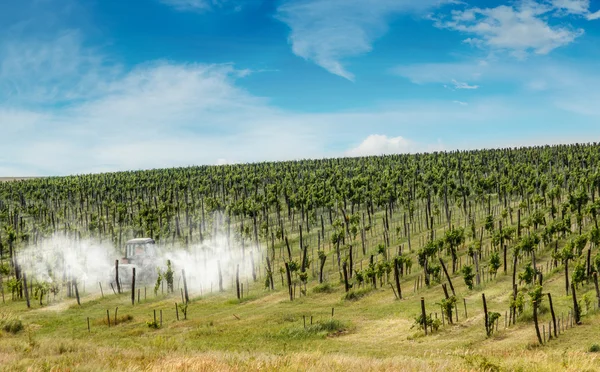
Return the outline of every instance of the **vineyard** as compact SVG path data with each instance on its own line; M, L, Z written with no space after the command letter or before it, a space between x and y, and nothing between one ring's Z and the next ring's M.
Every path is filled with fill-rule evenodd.
M596 143L523 148L181 168L28 179L0 182L0 367L7 370L183 370L489 370L600 370L600 290L597 278L600 271L600 148ZM154 238L159 256L149 281L136 280L136 274L118 278L127 240L135 238Z

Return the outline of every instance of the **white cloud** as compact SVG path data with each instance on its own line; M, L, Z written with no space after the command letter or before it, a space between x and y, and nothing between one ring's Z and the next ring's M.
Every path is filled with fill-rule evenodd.
M469 104L466 102L455 100L452 102L458 104L462 106L466 106Z
M410 141L400 136L396 137L388 137L385 135L373 134L370 135L362 142L358 146L347 151L345 155L354 157L363 156L393 154L409 152L413 146Z
M80 32L71 30L61 33L51 41L43 40L14 39L0 44L0 99L14 103L25 103L29 104L49 102L54 103L84 98L88 98L101 93L105 88L104 81L112 81L117 72L115 67L108 67L104 64L102 55L92 49L83 47Z
M432 63L397 66L391 72L407 79L416 84L444 84L448 82L450 76L455 76L459 79L470 80L484 83L491 89L501 84L502 90L511 89L511 93L515 96L521 94L529 99L546 100L538 101L540 105L546 104L548 109L559 108L579 115L590 116L600 116L599 106L593 102L600 101L600 76L593 62L586 63L582 61L575 63L566 64L547 59L522 62L518 61L490 60L484 63L480 62L464 61L452 63Z
M589 9L590 1L588 0L551 0L552 7L558 10L567 14L584 15L589 12L588 7Z
M568 14L581 14L581 2L562 0L559 5L554 6L533 1L523 1L514 6L503 5L493 8L469 8L465 10L453 10L449 20L442 17L436 19L436 26L450 29L465 33L473 36L464 40L473 45L498 50L506 50L516 57L522 59L530 52L538 54L546 54L559 47L569 44L584 33L584 29L567 26L555 26L550 24L548 16L559 16L560 12L551 12L558 10Z
M480 87L477 85L469 85L469 84L464 82L460 82L454 79L453 78L452 83L453 83L455 88L458 89L466 89L470 90L477 89Z
M600 19L600 10L597 11L593 13L591 13L586 16L587 19L591 21L591 20L595 20Z
M240 162L329 157L347 154L431 151L443 148L440 144L432 143L431 133L445 141L458 133L472 133L486 123L500 131L524 118L534 117L543 123L555 118L543 107L531 107L516 97L513 101L500 99L488 100L481 98L470 100L468 106L445 100L417 100L394 102L381 106L353 110L348 112L302 113L274 108L266 99L254 96L239 87L238 82L245 75L230 65L177 64L164 62L148 63L127 71L76 43L71 44L55 40L60 45L65 45L65 54L81 61L81 54L96 62L85 68L87 79L80 79L81 68L64 69L60 64L47 63L44 59L54 60L52 53L30 54L39 66L48 66L47 76L61 76L72 84L62 84L50 95L46 89L53 83L39 84L45 93L38 96L36 89L24 89L20 100L0 100L0 175L11 176L67 174L207 164L215 164L215 159L225 159L229 162ZM578 91L580 77L567 71L558 70L543 76L550 82L568 88L569 93ZM390 129L403 133L403 137L369 136L373 133L390 133ZM34 87L34 81L28 81L23 74L19 79L19 86ZM15 52L12 56L29 66L36 65ZM56 46L36 44L43 50L56 50ZM450 74L460 81L470 80L459 74ZM23 41L22 50L33 50L32 46ZM349 143L358 143L356 147L345 152ZM28 97L42 97L31 105ZM496 65L488 64L486 68L496 72ZM7 95L5 88L0 88L0 95ZM482 79L486 79L488 70L483 70ZM451 146L464 146L454 140ZM85 95L86 90L94 91L94 95ZM579 95L573 94L570 99L575 101ZM14 61L4 60L8 65L14 65ZM39 75L33 72L32 79L38 79ZM426 76L430 82L437 76ZM583 81L596 84L592 78ZM356 139L366 139L361 145Z
M357 146L346 151L344 156L356 157L378 155L382 155L408 153L423 152L440 151L444 148L440 141L436 144L429 144L423 145L407 139L401 136L393 137L389 137L386 135L376 134L372 134L367 137Z
M177 10L182 11L205 11L211 9L212 6L220 4L225 1L219 0L159 0L160 2L173 7Z
M305 59L313 62L334 74L350 80L354 80L354 75L344 67L341 61L346 58L363 54L371 51L373 41L384 34L387 30L387 23L392 15L404 12L419 12L443 2L439 0L422 0L418 2L411 0L289 0L278 8L276 18L287 24L292 29L288 40L292 47L293 53Z

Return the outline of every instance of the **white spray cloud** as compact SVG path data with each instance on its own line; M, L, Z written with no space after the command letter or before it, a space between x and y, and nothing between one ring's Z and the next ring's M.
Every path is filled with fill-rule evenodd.
M106 241L102 242L92 239L75 239L59 234L30 245L18 253L17 259L22 271L27 275L29 283L39 283L43 282L56 285L60 288L67 281L72 279L78 282L80 294L85 284L87 293L101 291L98 283L102 283L105 294L111 292L111 283L115 284L115 260L120 260L119 281L126 292L130 289L132 268L136 267L136 288L147 287L152 291L158 275L158 268L163 274L166 270L167 260L171 261L174 277L174 288L177 292L183 285L182 275L184 270L190 296L196 296L218 291L220 278L223 290L230 288L235 279L238 268L240 281L244 283L253 278L253 272L258 278L261 259L260 247L257 247L252 239L245 238L245 242L241 244L239 236L234 235L232 225L230 239L222 228L201 243L191 244L187 247L178 243L173 244L169 241L155 245L155 255L145 264L136 263L132 264L123 259L125 252ZM163 283L165 290L168 283Z

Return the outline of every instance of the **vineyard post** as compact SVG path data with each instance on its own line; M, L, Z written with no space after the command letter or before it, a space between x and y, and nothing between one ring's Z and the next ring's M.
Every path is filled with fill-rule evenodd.
M439 260L441 264L443 270L450 286L453 295L456 295L455 292L450 276L444 263L441 257L439 257Z
M115 260L115 278L117 289L117 291L120 295L121 291L121 290L119 278L119 260Z
M447 287L445 283L442 283L442 288L444 292L445 298L447 301L450 298L448 292ZM449 323L449 324L453 324L452 314L452 310L451 308L449 309L443 309L448 311L447 316Z
M182 268L182 275L184 287L185 299L186 304L189 303L189 299L187 283L185 272L184 268L183 270Z
M73 280L73 283L75 291L77 302L79 306L81 306L79 293L78 289L77 280Z
M540 345L543 345L542 337L541 336L539 327L538 323L537 310L537 302L535 301L532 302L533 310L533 316L536 333Z
M597 299L598 304L598 308L600 308L600 288L598 282L598 276L597 272L594 272L593 276L595 287Z
M23 289L25 293L25 296L27 304L27 308L30 308L30 301L28 288L27 283L26 274L24 273L22 274L23 284Z
M553 305L551 293L548 293L547 296L548 296L550 309L551 310L552 320L554 332L554 337L557 337L557 325L555 313Z
M223 292L223 281L221 268L220 261L219 259L217 262L218 269L219 285L219 292Z
M236 289L237 299L240 300L241 298L240 290L239 273L239 263L236 267Z
M400 281L399 269L398 267L399 263L395 260L394 261L394 273L395 281L399 298L400 299L402 299L402 295Z
M293 293L291 275L289 266L289 262L285 262L286 275L288 284L288 288L290 299L290 301L293 301Z
M482 297L484 312L484 317L486 333L487 336L490 336L490 331L488 314L487 305L485 295L486 294L482 293Z
M135 287L136 271L136 267L132 268L132 284L131 299L132 305L135 305Z
M345 292L347 292L350 290L350 286L348 280L347 267L347 263L348 262L344 261L342 267L343 265L343 273L345 288Z
M577 299L575 285L574 283L571 283L572 296L573 300L574 314L574 319L576 324L579 325L581 324L580 317L580 311L578 303L577 304Z
M422 320L425 334L426 336L428 332L427 329L427 321L425 305L425 301L424 297L421 297L421 304Z

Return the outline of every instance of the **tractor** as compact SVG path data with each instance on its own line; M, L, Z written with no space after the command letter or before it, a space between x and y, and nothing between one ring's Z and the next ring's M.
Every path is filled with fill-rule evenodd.
M156 268L158 257L155 242L152 238L135 238L126 242L125 247L125 256L119 260L119 280L121 288L130 286L132 281L133 269L136 268L136 284L149 284L156 280ZM110 283L114 284L116 279L115 271L115 267L113 267L110 274Z

